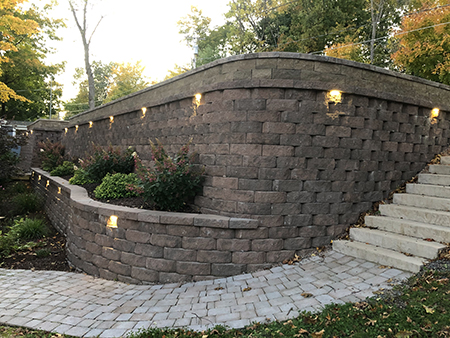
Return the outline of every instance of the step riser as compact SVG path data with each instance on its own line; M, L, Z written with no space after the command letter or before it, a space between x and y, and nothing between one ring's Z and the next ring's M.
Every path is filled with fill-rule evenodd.
M450 166L448 165L430 165L429 170L431 173L443 175L450 175Z
M432 242L426 242L422 240L384 231L367 229L368 228L352 228L350 231L350 238L363 243L367 243L387 249L410 254L420 257L431 259L437 258L440 251L445 248L445 246Z
M394 204L410 206L435 210L448 211L450 210L450 200L442 198L409 194L394 194L393 199Z
M407 184L406 187L406 192L409 193L413 194L430 196L437 197L446 198L450 198L450 187L437 186L433 185L423 184Z
M432 239L438 242L450 243L450 228L449 228L421 223L417 223L406 220L392 218L372 216L365 216L365 224L369 227L373 227L381 230L394 232L402 235L425 239L427 238Z
M381 248L365 245L363 243L344 241L333 241L333 249L338 252L351 256L367 260L381 265L394 267L398 269L415 273L419 271L425 260L421 260L413 257L408 257L399 253L398 253Z
M450 186L450 176L448 175L427 174L419 174L418 177L418 182L422 184L429 184L446 186Z
M442 156L441 159L441 164L446 164L446 165L450 164L450 156Z
M396 218L415 221L425 223L439 225L446 227L450 227L450 213L446 213L441 211L429 211L425 209L416 209L409 207L404 207L396 205L380 205L380 211L383 216L393 217Z

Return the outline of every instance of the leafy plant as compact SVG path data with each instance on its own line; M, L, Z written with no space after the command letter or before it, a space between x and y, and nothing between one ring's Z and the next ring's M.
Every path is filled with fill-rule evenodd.
M135 156L136 168L138 175L142 182L143 192L144 199L152 201L158 209L169 211L180 211L189 199L194 197L201 189L201 185L203 172L195 171L192 162L192 155L188 156L189 150L189 143L182 147L178 153L173 158L168 155L163 146L158 139L156 145L151 141L152 157L154 164L152 169L148 170L144 167L137 156Z
M89 156L85 159L80 161L81 169L85 171L86 180L94 182L101 182L107 173L121 173L128 174L132 172L134 167L134 159L133 155L134 151L130 146L124 153L121 153L120 148L114 148L111 144L106 150L93 144L93 155Z
M23 240L35 240L40 239L46 236L49 231L44 221L40 219L32 219L28 218L24 219L22 218L14 223L9 233L13 238Z
M73 162L68 161L64 161L63 164L58 166L50 172L50 175L55 176L65 176L74 175L74 171L75 171Z
M37 257L41 258L46 257L47 257L52 253L49 250L44 248L45 249L40 249L35 252Z
M17 195L12 198L13 206L13 212L17 215L21 215L38 211L41 207L41 200L36 194L32 193L22 193Z
M82 185L90 183L94 183L94 181L90 179L89 178L87 172L81 168L76 168L78 169L74 170L74 175L73 177L69 179L69 183L75 185Z
M128 174L119 173L111 175L112 174L107 173L103 179L101 184L94 190L95 197L99 199L116 199L126 197L133 197L138 196L138 192L132 187L138 186L139 181L136 175L132 173Z
M41 166L43 170L50 172L51 171L60 165L62 165L64 160L65 147L59 142L52 143L48 138L46 141L38 143L38 145L40 148L40 157L42 162Z

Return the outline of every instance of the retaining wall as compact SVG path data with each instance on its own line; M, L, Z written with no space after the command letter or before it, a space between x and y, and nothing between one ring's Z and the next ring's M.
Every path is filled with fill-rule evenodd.
M173 153L192 138L192 149L198 153L197 163L207 169L203 193L194 200L204 214L258 220L259 229L245 231L248 237L235 237L240 230L228 230L215 238L217 246L219 239L246 239L249 244L244 251L253 251L253 243L272 243L272 247L262 250L265 254L247 255L246 264L264 264L282 260L301 250L328 244L375 202L385 197L391 190L420 171L433 156L447 147L449 135L450 87L421 79L354 62L323 57L290 53L260 53L219 60L152 87L71 118L60 137L70 156L83 157L92 142L104 146L111 144L123 148L134 147L147 165L151 159L149 140L157 138ZM331 95L331 90L339 90L342 95L339 100ZM432 108L440 108L438 117L431 114ZM200 231L194 226L187 226L195 231ZM242 264L232 260L230 264Z

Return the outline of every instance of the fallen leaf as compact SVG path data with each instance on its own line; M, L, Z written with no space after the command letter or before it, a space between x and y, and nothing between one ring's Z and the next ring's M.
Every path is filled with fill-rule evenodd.
M432 314L436 311L432 308L428 307L424 305L423 306L425 309L427 314L428 313Z
M213 290L222 290L225 288L221 287L217 287Z
M246 292L252 290L252 288L250 287L246 287L248 288L244 288L243 291L244 292Z
M369 326L372 325L372 326L378 321L376 320L372 320L368 319L370 320L364 324L367 325Z
M423 240L430 242L434 242L435 240L430 238L426 238Z
M324 329L318 332L312 333L311 332L311 336L314 338L322 338L323 335L325 331Z
M300 295L306 298L309 298L313 296L311 293L305 293L307 292L303 293Z
M412 322L411 318L407 317L407 322L410 323Z

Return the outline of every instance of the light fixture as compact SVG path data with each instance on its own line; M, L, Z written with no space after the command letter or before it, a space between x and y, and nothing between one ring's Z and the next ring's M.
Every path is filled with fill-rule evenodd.
M93 124L93 121L89 121L89 128L92 128Z
M111 216L110 217L107 222L107 226L111 228L115 228L119 227L117 225L118 216L113 215Z
M142 117L140 118L144 118L146 114L147 108L145 107L143 107L141 108L142 112Z
M434 108L433 110L432 108L431 114L431 118L436 118L438 117L440 113L440 109L438 108Z
M114 123L114 116L110 116L109 119L110 119L110 123Z
M47 188L50 184L50 181L48 180L47 179L46 186Z
M68 128L64 128L66 134L68 132Z
M30 133L33 134L33 130L30 130Z
M58 194L61 194L61 187L58 187Z
M38 181L42 180L41 179L41 175L38 176Z
M195 104L197 107L200 106L201 98L202 100L202 94L198 93L194 95L195 100Z
M75 130L77 133L79 126L78 125L75 125Z
M328 102L340 103L342 100L342 95L341 91L337 90L332 90L328 92L327 97Z

